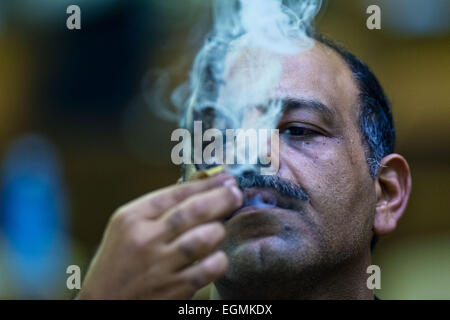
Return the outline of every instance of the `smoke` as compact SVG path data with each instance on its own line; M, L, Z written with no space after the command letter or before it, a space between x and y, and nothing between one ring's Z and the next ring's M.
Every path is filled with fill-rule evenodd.
M195 58L188 82L182 85L172 93L171 100L176 106L178 116L182 114L180 125L190 129L195 120L202 120L205 128L217 128L221 130L228 128L275 129L282 111L282 102L272 97L283 72L282 60L283 56L294 55L311 48L315 43L306 34L311 27L311 23L321 6L322 0L213 0L213 27ZM156 84L164 84L164 78Z
M236 128L273 128L278 120L282 105L279 101L273 100L269 102L271 95L279 81L282 71L281 59L283 55L293 55L313 47L313 42L306 34L321 5L321 0L266 0L262 1L248 0L215 0L214 5L214 22L213 29L195 59L189 82L190 86L190 96L185 102L180 98L178 108L187 111L188 115L186 120L190 121L189 114L202 114L204 110L214 109L216 114L227 117L226 124ZM251 109L256 107L263 111L263 116L250 123L244 123L243 115L251 113Z

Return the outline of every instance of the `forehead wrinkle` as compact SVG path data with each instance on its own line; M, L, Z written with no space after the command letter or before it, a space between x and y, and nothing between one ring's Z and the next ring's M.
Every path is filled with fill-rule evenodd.
M330 108L325 104L315 99L299 98L295 98L287 97L289 98L282 99L283 103L283 112L295 109L306 109L320 114L321 117L329 124L334 124L338 117L335 110L332 108Z

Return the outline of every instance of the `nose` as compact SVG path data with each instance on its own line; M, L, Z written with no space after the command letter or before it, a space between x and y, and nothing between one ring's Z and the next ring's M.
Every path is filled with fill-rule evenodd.
M259 157L258 162L261 168L261 174L265 175L270 174L276 174L279 169L280 158L279 149L279 133L278 129L270 129L270 135L266 138L261 138L261 143L259 149Z

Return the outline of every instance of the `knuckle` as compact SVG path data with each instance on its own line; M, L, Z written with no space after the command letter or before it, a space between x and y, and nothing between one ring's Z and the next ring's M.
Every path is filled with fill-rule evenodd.
M202 210L194 210L192 216L194 221L199 222L207 221L209 217L209 215L208 211Z
M198 248L198 245L192 242L187 242L180 244L179 249L179 250L186 258L190 259L195 257L196 256L196 252Z
M195 197L197 198L194 198L192 202L191 202L189 206L193 213L194 211L197 217L198 216L202 214L204 210L203 211L204 205L204 204L199 197Z
M177 203L183 201L185 198L186 197L185 194L186 193L184 188L182 187L181 187L170 194L170 197L173 202Z
M190 210L192 213L193 218L197 221L202 221L208 218L208 212L209 211L205 210L205 203L196 198L194 202L193 200L189 206Z
M111 217L109 222L113 227L117 227L121 228L125 226L129 226L134 220L132 215L130 211L125 208L122 207L117 210L116 211Z
M183 224L184 224L186 212L182 209L178 209L180 210L177 210L166 219L166 223L169 229L174 232L177 232L182 229Z
M160 197L152 197L148 202L148 207L153 211L159 213L163 212L165 208L164 204L164 200L159 198Z

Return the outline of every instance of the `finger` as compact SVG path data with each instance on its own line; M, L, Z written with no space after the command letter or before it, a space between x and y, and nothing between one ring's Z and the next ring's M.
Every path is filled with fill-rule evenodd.
M166 258L164 262L161 262L161 267L162 269L170 272L179 270L192 263L209 255L216 250L225 237L225 228L220 222L211 222L191 229L177 238L168 245Z
M165 236L167 241L171 241L176 237L189 229L201 224L222 218L236 210L242 205L243 199L242 192L236 186L220 187L207 192L194 195L173 208L166 214L161 219Z
M164 188L155 192L152 192L137 199L127 204L118 210L120 212L125 212L145 218L153 219L157 218L172 207L178 203L197 193L228 185L236 185L236 180L231 176L227 174L221 174L210 178L183 183Z
M210 283L223 276L227 270L229 264L228 259L223 251L218 251L196 264L186 269L178 275L196 291L200 289Z

